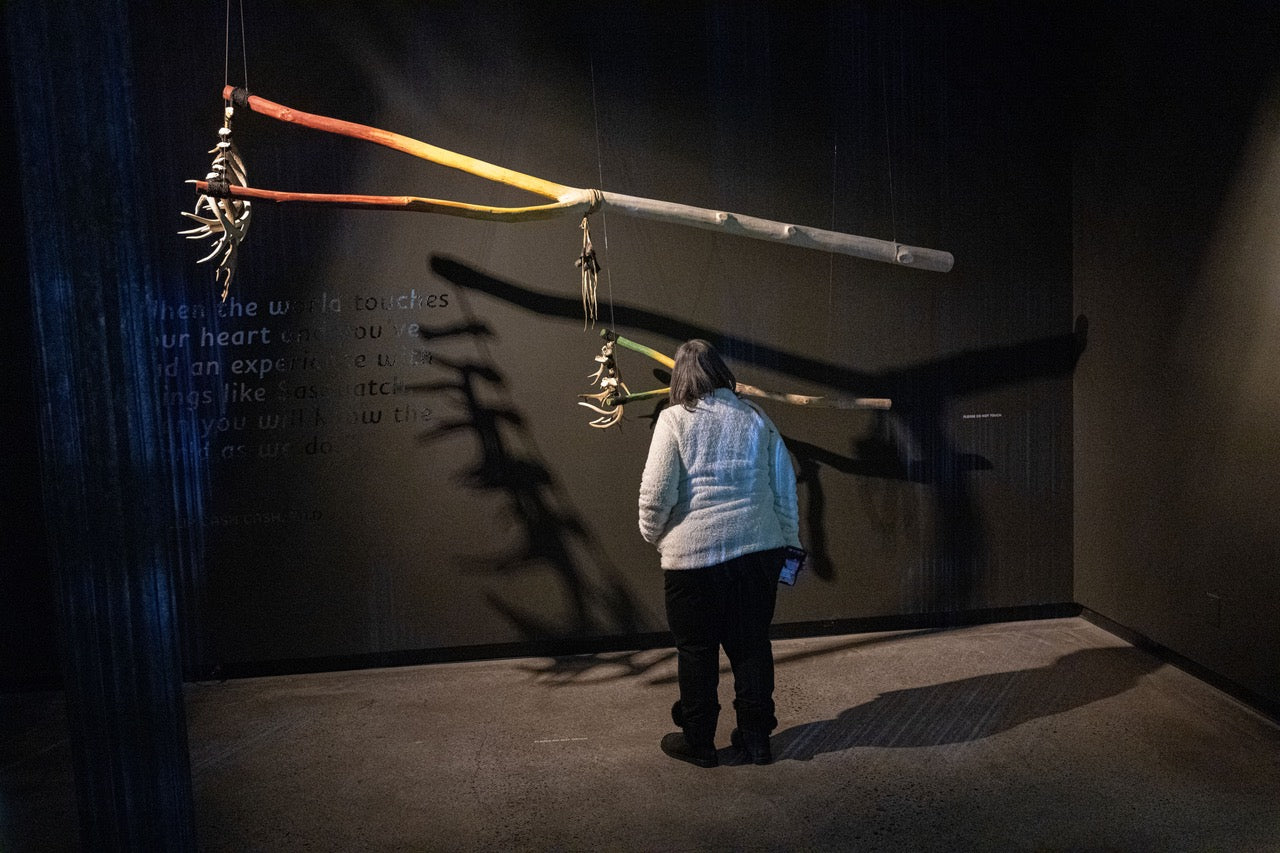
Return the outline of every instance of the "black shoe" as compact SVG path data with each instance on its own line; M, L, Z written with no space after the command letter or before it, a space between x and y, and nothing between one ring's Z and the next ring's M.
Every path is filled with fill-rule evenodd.
M696 747L688 742L683 732L672 732L663 737L660 746L663 752L673 758L690 763L703 768L710 768L718 766L718 757L714 746Z
M731 734L731 744L736 748L744 752L752 763L758 765L766 765L771 763L773 759L769 738L767 734L752 732L743 732L735 728Z

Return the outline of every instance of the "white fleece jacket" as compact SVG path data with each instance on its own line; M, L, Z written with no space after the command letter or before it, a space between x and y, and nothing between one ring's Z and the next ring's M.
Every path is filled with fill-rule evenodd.
M718 389L703 398L692 412L677 404L666 408L657 420L641 482L639 497L639 525L642 536L659 550L662 569L692 569L708 567L748 553L787 546L800 547L795 473L788 453L776 427L764 413L727 389Z

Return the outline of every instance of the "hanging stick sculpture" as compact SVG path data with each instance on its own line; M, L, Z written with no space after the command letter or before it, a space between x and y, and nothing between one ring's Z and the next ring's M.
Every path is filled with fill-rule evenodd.
M623 415L623 407L628 403L663 397L669 395L670 387L632 394L623 381L615 357L615 347L620 346L651 358L669 369L674 368L674 359L654 349L621 336L606 328L600 333L605 342L595 360L600 366L590 378L602 388L598 393L578 395L582 398L579 404L601 415L590 423L590 427L607 428L619 422ZM739 382L735 389L737 394L802 406L844 409L871 409L886 410L891 408L891 400L884 398L851 398L835 396L810 396L768 391Z
M498 207L411 196L380 196L283 192L245 186L243 181L209 179L192 182L202 194L198 207L219 208L226 214L228 200L236 214L247 210L251 200L339 205L348 207L429 212L492 221L515 222L581 215L584 229L588 215L600 210L673 223L940 272L949 271L954 258L947 252L675 203L562 185L459 154L386 130L295 110L250 94L242 88L228 86L222 91L225 102L293 124L373 142L448 167L550 199L549 203L520 207ZM234 269L235 249L244 238L247 216L242 224L235 216L225 218L213 209L214 218L199 219L208 231L190 236L218 236L212 257L219 257L219 275L225 286ZM597 266L586 234L582 261L584 299L590 303Z

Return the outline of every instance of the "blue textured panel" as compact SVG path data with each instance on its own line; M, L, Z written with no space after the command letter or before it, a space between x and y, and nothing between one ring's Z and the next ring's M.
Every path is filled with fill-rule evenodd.
M14 85L36 347L44 492L61 616L63 659L83 843L94 849L183 849L192 846L191 798L182 701L175 587L181 568L198 564L199 542L188 535L200 513L201 480L182 421L170 418L159 402L154 327L148 310L158 286L151 241L156 223L141 174L146 160L132 120L135 103L126 3L104 0L79 4L10 3L5 10Z

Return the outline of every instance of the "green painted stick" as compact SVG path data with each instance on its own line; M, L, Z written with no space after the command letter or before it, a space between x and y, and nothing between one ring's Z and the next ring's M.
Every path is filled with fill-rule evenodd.
M654 349L621 336L609 329L602 329L600 335L604 340L613 342L618 345L644 355L660 363L669 368L674 368L675 363L674 359Z
M740 395L771 400L794 405L820 408L889 410L893 402L887 398L874 398L831 396L812 396L768 391L739 382L734 390ZM670 368L674 368L675 361L661 352L623 337L608 329L603 329L600 334L603 339L613 341L618 345L647 356ZM627 403L662 396L670 392L668 388L629 395L614 400L613 405L623 405Z

